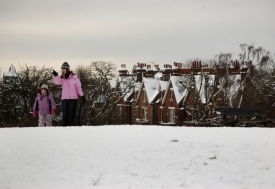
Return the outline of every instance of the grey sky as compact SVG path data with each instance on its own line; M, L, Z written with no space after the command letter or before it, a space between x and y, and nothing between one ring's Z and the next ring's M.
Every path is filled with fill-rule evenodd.
M41 66L46 65L59 69L62 63L66 60L73 68L80 64L87 65L92 61L101 60L114 62L118 65L125 63L129 71L136 62L155 62L161 65L165 63L182 62L193 58L210 59L220 52L227 53L233 53L233 58L237 58L240 52L239 43L254 43L256 47L261 46L268 50L274 55L275 51L275 40L274 36L275 30L275 1L271 0L196 0L111 0L0 0L0 64L2 68L2 72L7 70L10 64L14 64L18 69L18 64L37 65Z

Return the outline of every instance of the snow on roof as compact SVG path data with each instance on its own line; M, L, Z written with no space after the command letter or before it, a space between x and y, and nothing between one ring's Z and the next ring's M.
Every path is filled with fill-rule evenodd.
M121 67L117 70L120 71L128 71L127 67L126 69L126 64L121 64Z
M146 92L149 103L150 103L154 100L157 95L158 95L159 91L160 80L155 78L143 78L143 82L145 87Z
M138 70L146 70L148 68L146 67L139 67L139 66L135 69Z
M178 105L182 99L188 94L188 90L187 90L186 86L189 85L190 79L190 77L182 76L171 76L170 78L173 88L177 103Z
M228 96L229 94L229 98L232 98L237 92L240 88L241 84L241 75L230 75L229 77L231 85L230 86L229 93Z
M154 78L160 79L162 76L163 78L163 76L162 72L157 72L154 76Z
M129 76L130 77L119 77L119 81L118 81L122 90L123 88L124 90L128 87L134 82L134 78Z
M111 79L113 80L109 80L109 81L111 88L115 88L117 83L117 80L115 79Z
M9 72L7 73L5 72L4 71L3 76L16 77L18 76L16 72L16 69L12 64L9 69Z
M131 95L133 91L132 92L132 87L134 84L135 80L134 78L129 76L130 77L119 77L119 84L121 91L121 92L126 93L124 97L125 102L126 101L130 95Z
M154 66L153 71L160 71L160 68L159 67L155 67Z
M207 76L201 75L195 75L196 88L199 93L200 98L202 103L206 103L205 88L205 77ZM213 86L215 81L215 75L207 75L208 79L208 84L209 86Z
M215 82L215 75L208 75L208 80L209 86L214 86Z
M142 83L140 82L138 82L134 84L135 88L134 87L135 92L139 91L141 89L142 85Z
M199 93L200 98L202 103L206 103L205 93L204 88L205 82L205 78L201 76L203 75L195 75L195 84L196 88Z
M168 87L169 83L168 81L160 81L160 90L162 91L166 91Z
M128 71L128 69L126 68L119 68L118 71Z

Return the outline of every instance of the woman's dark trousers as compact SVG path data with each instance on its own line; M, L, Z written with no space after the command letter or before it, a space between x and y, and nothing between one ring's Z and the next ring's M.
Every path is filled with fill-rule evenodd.
M63 126L74 126L74 119L76 114L77 104L77 99L64 99L66 100L62 100L62 114L63 114L62 118Z

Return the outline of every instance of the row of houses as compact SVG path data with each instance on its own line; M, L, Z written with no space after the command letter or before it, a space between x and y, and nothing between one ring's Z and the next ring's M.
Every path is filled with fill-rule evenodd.
M230 65L221 67L217 66L213 67L208 67L208 65L202 65L201 62L195 61L188 67L183 67L183 64L175 62L172 65L166 64L161 68L157 65L149 65L145 63L137 63L136 68L136 73L130 73L123 63L119 69L119 75L118 79L110 81L111 89L115 95L114 98L117 103L117 111L120 115L124 124L162 125L171 125L178 126L182 125L211 124L215 124L215 120L219 118L215 111L215 107L223 107L230 106L230 104L242 86L243 81L252 77L253 75L252 62L245 62L241 63L237 61L232 61Z
M185 66L181 63L175 62L172 64L165 64L161 69L158 64L153 65L144 63L137 63L135 73L130 73L123 63L118 70L118 78L114 80L110 80L109 84L110 89L114 95L113 97L116 105L116 110L122 121L118 124L166 125L180 126L183 125L200 125L207 124L209 125L218 123L219 115L215 112L215 108L222 107L233 107L233 101L244 85L241 84L253 76L253 67L251 62L246 62L232 61L229 65L217 66L212 66L204 65L198 61L193 61L189 67ZM17 77L15 69L12 65L7 73L3 75L6 82ZM100 102L104 102L104 98L99 93L97 101L93 102L93 107L102 106ZM60 88L55 87L51 89L56 96L60 95Z

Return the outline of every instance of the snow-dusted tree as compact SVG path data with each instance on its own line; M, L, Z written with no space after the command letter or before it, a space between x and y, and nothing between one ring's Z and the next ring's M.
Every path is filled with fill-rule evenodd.
M260 62L263 66L260 66L259 69L255 69L254 71L254 75L252 81L253 86L256 88L259 94L258 100L257 100L261 107L265 107L267 109L269 117L273 119L275 118L275 68L275 63L273 57L269 56L268 57L264 56ZM266 63L262 62L266 61Z
M20 87L20 95L22 99L23 103L22 112L23 110L23 115L29 115L30 110L32 110L32 106L35 98L37 94L40 90L40 86L43 84L47 84L50 85L52 80L51 70L53 70L51 68L47 68L43 67L40 69L35 66L30 66L25 65L24 67L20 65L20 70L18 74L18 79Z
M4 102L2 107L3 113L2 121L5 122L5 125L14 126L30 126L37 125L37 120L33 119L31 113L33 104L37 93L39 89L42 84L47 83L52 79L51 73L49 68L44 67L40 69L34 66L30 67L26 65L24 67L20 65L20 71L17 73L18 77L14 80L9 81L2 86L1 101Z
M19 86L17 78L12 80L8 80L4 83L1 85L0 96L0 107L1 105L0 112L0 118L1 126L6 127L12 126L16 126L16 125L20 118L21 111L20 103Z

